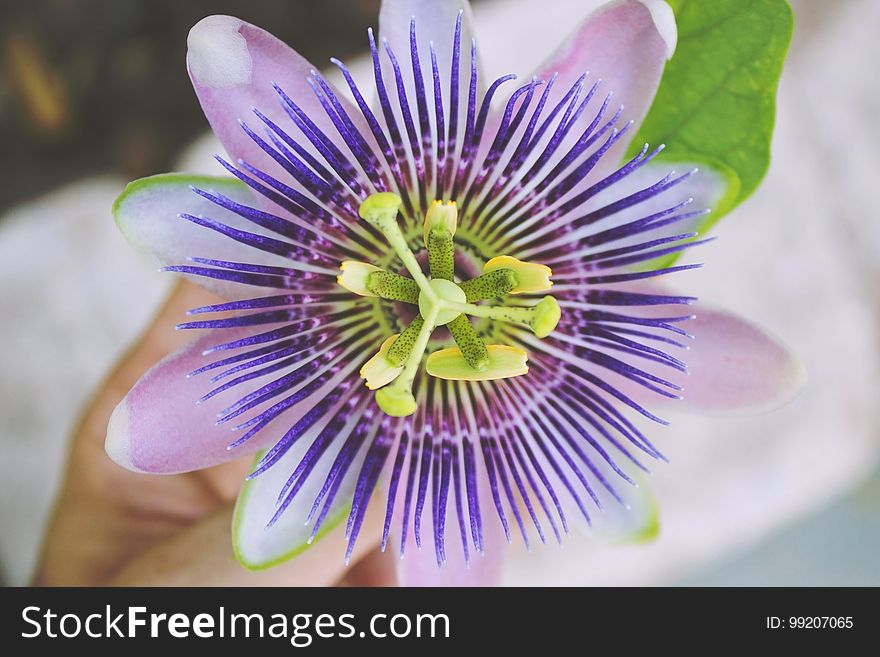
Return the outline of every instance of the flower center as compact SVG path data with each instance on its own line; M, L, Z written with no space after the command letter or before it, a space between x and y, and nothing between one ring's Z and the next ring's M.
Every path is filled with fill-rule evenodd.
M423 291L419 293L418 302L420 314L424 317L436 315L435 325L439 326L448 324L461 315L460 311L451 309L450 304L462 304L466 302L466 295L459 285L450 280L433 278L428 282L436 295L432 298Z
M485 263L482 275L456 283L454 272L455 248L453 240L457 225L457 208L454 202L435 201L426 214L424 225L424 242L427 249L430 278L425 274L407 243L397 221L401 200L396 194L385 192L370 195L359 207L359 215L382 234L409 273L411 279L367 263L346 260L340 265L339 285L362 296L371 296L418 305L419 313L402 332L385 340L378 353L366 362L360 372L369 388L377 390L376 401L382 410L393 417L413 414L417 407L412 391L412 385L434 329L446 325L457 346L438 350L427 356L426 373L440 378L459 380L491 380L523 375L528 371L526 352L516 346L484 344L467 317L474 317L525 324L541 339L555 330L561 316L561 310L555 298L547 295L535 305L475 305L479 302L514 294L539 292L551 288L551 270L543 265L523 262L509 256L496 257Z

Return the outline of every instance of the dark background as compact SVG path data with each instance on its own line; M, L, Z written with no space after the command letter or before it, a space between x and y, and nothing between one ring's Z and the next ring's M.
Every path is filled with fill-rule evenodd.
M91 613L104 613L108 604L114 616L127 612L127 606L147 606L147 613L186 613L191 620L197 613L209 613L218 619L221 605L227 615L261 613L270 627L273 614L313 613L306 631L313 639L302 654L317 655L359 654L364 648L385 655L444 655L454 648L464 654L477 653L476 646L489 645L496 654L556 654L547 644L581 647L575 655L614 641L638 654L657 654L659 646L674 645L676 654L704 654L709 646L723 643L735 655L759 649L776 654L788 654L808 648L830 654L859 654L875 635L873 595L869 590L833 588L633 589L572 590L570 596L560 589L534 588L483 589L365 588L315 588L291 595L289 589L210 589L0 589L0 640L17 655L45 647L47 652L75 646L94 655L116 655L127 649L163 649L174 655L226 646L263 655L299 654L287 638L228 637L222 638L171 638L163 628L157 638L147 638L149 627L138 627L138 638L91 639L83 635L73 639L40 637L25 639L20 634L35 632L34 626L22 621L22 610L33 605L42 611L28 613L34 619L49 609L59 615L75 613L82 619ZM387 633L381 624L400 612L414 619L419 614L446 614L449 618L449 637L373 637L368 634L372 614L385 614L375 628ZM320 638L315 627L318 614L355 614L349 622L367 635L348 638ZM792 629L790 618L850 617L851 627L831 629L823 619L824 629ZM780 629L766 629L769 615L780 618ZM124 633L127 629L125 617L118 625ZM59 618L54 618L54 633L58 633Z
M318 66L323 66L331 55L346 58L366 47L366 28L377 23L379 0L261 0L247 3L233 0L0 0L0 173L0 214L12 205L87 174L110 171L133 179L171 168L182 146L207 128L185 70L186 37L190 27L205 15L228 13L265 28L292 46Z

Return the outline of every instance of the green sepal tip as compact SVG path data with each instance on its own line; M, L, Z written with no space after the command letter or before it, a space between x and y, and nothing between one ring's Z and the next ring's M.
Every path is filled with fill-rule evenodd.
M411 390L397 388L393 386L386 386L378 390L375 397L377 403L383 412L394 417L403 417L411 415L416 412L417 404Z
M361 204L358 211L361 218L374 225L378 225L390 219L395 221L402 203L400 196L391 192L381 192L369 195Z
M530 325L535 335L540 338L546 337L554 331L561 318L561 308L557 300L552 296L545 296L534 308L534 315Z

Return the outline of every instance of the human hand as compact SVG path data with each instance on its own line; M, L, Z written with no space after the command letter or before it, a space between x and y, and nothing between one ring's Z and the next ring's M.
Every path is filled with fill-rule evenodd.
M310 549L295 558L268 571L248 572L237 563L231 550L230 529L234 501L251 461L247 458L192 473L159 476L129 472L111 461L103 449L109 414L143 372L192 337L171 329L188 308L217 302L211 294L185 281L177 286L142 338L110 373L82 415L72 439L64 481L49 523L33 583L40 585L179 585L251 586L346 585L394 585L393 563L377 550L378 532L364 532L348 567L344 563L343 525L322 538L319 549ZM367 522L380 523L375 507L368 514Z

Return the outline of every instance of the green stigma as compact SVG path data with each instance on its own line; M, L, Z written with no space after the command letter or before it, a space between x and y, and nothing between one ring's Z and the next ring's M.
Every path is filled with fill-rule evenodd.
M339 285L357 294L417 305L420 312L402 332L385 340L377 353L364 364L361 374L370 389L376 389L376 402L387 415L401 417L415 413L417 406L412 387L435 328L446 325L456 345L435 351L427 359L426 370L430 375L453 380L493 380L527 374L527 353L517 346L485 344L471 323L472 317L527 325L539 339L549 336L561 320L561 309L555 297L546 296L534 306L516 305L475 305L480 302L522 293L533 293L549 289L551 270L543 265L524 262L509 256L498 256L487 262L481 275L466 281L455 281L455 233L459 222L456 202L435 201L430 207L424 220L423 241L428 257L428 274L423 272L398 223L397 217L402 203L400 197L390 192L371 194L360 206L359 215L382 234L412 278L365 263L346 261L340 266Z

